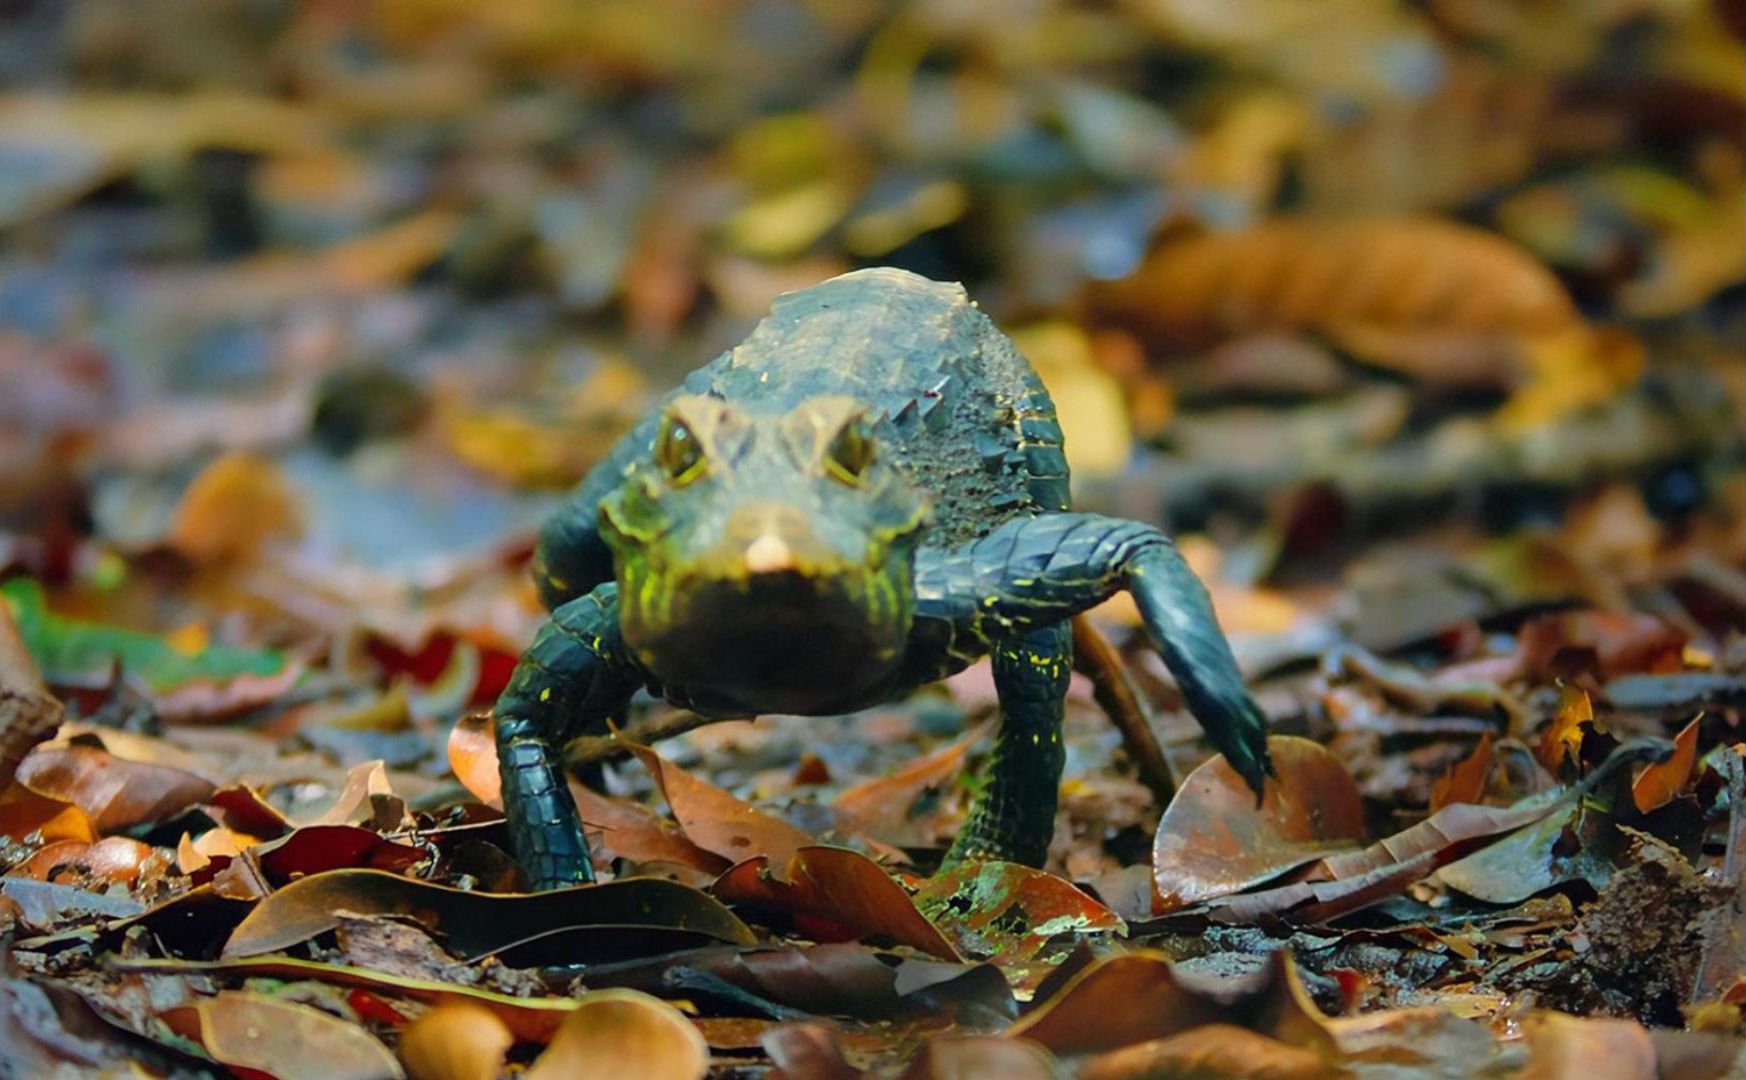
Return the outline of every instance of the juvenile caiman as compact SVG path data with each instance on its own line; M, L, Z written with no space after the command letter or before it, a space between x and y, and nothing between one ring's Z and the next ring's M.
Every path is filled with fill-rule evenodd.
M706 715L841 714L893 699L990 655L1002 718L979 797L946 858L989 857L1040 865L1051 839L1063 758L1061 723L1070 670L1069 618L1125 588L1207 736L1258 793L1269 769L1263 715L1247 694L1203 587L1164 534L1148 524L1070 511L1068 469L1054 406L1033 368L958 286L886 268L857 271L781 297L744 342L697 371L615 447L541 530L533 572L552 617L522 657L494 710L504 804L514 854L535 889L592 880L581 822L563 781L561 754L565 742L620 718L639 687Z

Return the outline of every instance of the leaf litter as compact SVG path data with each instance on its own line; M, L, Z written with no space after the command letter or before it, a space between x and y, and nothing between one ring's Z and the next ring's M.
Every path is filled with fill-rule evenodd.
M1745 49L1737 6L1341 2L1307 20L1289 4L941 9L684 4L666 11L511 0L484 8L27 5L0 32L0 1038L21 1075L497 1077L602 1072L656 1076L1734 1076L1746 1070L1746 564L1746 385L1739 370ZM1201 573L1272 724L1279 775L1260 804L1204 746L1121 602L1091 616L1129 681L1124 735L1077 681L1068 701L1062 809L1046 866L938 862L972 798L995 712L981 671L858 716L718 724L640 700L618 733L569 747L599 789L573 784L602 884L528 896L506 851L488 709L542 615L525 571L538 520L666 385L739 338L776 292L878 262L959 280L1032 357L1064 414L1078 505L1167 524Z

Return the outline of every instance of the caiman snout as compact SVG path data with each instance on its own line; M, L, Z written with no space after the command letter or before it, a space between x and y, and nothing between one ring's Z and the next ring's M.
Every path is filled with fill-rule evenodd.
M810 575L826 572L835 561L804 514L795 508L777 503L760 503L734 509L724 528L723 549L719 554L722 565L741 569L749 577L790 573Z

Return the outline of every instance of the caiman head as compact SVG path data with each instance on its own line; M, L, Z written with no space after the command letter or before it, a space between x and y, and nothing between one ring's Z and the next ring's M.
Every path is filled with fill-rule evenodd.
M913 552L927 513L926 500L884 454L864 406L849 397L811 397L784 413L745 411L713 397L686 395L666 404L648 455L600 505L600 530L614 553L623 640L659 681L751 711L817 713L845 708L887 676L900 657L913 615Z

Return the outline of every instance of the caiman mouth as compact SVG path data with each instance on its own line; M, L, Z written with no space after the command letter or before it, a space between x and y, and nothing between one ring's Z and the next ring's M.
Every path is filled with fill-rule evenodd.
M627 642L658 679L700 699L755 712L814 714L847 711L889 672L901 652L905 631L894 611L875 614L863 590L841 578L812 576L794 571L778 571L682 584L676 588L675 616L658 626L627 619L624 625Z

